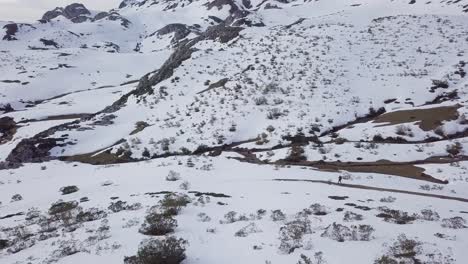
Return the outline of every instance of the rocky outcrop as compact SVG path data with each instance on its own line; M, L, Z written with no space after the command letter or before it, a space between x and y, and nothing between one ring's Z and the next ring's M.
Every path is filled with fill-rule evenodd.
M12 23L4 26L3 29L6 29L6 33L4 37L3 36L3 40L11 41L13 40L17 40L15 36L19 29L18 25L16 23Z
M216 7L219 10L223 9L224 6L230 6L230 13L236 12L236 11L240 10L238 6L236 4L234 0L213 0L215 1L208 2L206 5L208 10L212 10L211 9Z
M43 44L45 46L52 46L58 49L59 48L61 47L53 40L50 40L41 38L40 40Z
M188 25L177 23L173 23L175 24L169 24L155 32L155 34L161 35L165 35L169 34L174 33L174 36L172 40L173 43L178 41L184 38L189 35L192 31L186 26Z
M0 144L1 144L7 141L11 140L11 139L16 132L17 128L17 127L16 123L13 118L9 117L1 117L0 120Z
M63 146L63 144L59 144L64 141L64 139L46 138L34 138L23 139L12 151L9 155L5 161L13 163L32 162L42 162L47 161L51 159L49 151L53 148L59 146Z
M33 30L37 28L33 26L33 25L25 23L11 23L3 26L3 30L4 28L6 30L5 34L6 33L3 37L3 40L10 41L17 40L17 33L20 32L25 29Z
M107 13L109 12L101 12L97 14L96 14L92 21L98 21L103 19L107 19L111 21L120 21L121 25L125 27L126 28L128 28L131 23L129 20L121 16L119 13L115 12Z
M123 0L119 5L118 9L119 8L120 9L124 8L128 6L135 6L133 5L141 6L143 5L148 1L144 0L146 1L130 0Z
M222 23L226 26L238 27L241 26L266 26L260 21L253 21L248 17L251 12L247 10L252 7L249 0L243 0L242 5L238 6L234 0L214 0L205 4L208 10L215 8L220 10L226 6L230 6L229 15ZM214 17L209 17L212 19Z
M45 21L49 21L56 18L60 16L62 16L70 20L75 23L80 23L84 22L88 20L91 13L83 4L78 3L74 3L69 5L64 8L60 7L58 7L53 10L47 12L43 15L42 20Z

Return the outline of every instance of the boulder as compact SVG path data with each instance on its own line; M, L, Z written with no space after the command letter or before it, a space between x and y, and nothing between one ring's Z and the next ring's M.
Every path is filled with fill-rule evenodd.
M6 34L3 38L3 40L11 41L13 40L17 40L15 36L15 35L18 31L19 27L18 28L18 24L14 23L12 23L4 26L3 29L6 29Z

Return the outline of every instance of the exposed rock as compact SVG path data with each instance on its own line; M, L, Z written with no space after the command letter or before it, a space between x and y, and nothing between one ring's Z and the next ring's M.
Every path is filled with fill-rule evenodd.
M208 10L210 10L215 7L219 10L224 9L222 8L226 5L228 5L231 7L230 12L231 13L235 12L239 10L239 8L235 3L235 1L231 0L215 0L206 4Z
M8 104L0 105L0 111L5 112L3 113L8 113L14 111L13 106L12 108L11 104L7 103Z
M107 17L109 16L109 13L107 12L101 12L97 14L96 14L94 18L93 17L93 21L97 21Z
M82 16L78 16L70 19L73 23L82 23L88 20L89 18L90 17Z
M136 5L141 6L147 2L147 1L130 0L123 0L119 5L118 9L126 8L124 7Z
M23 139L11 152L6 159L6 161L14 163L33 162L41 162L46 161L51 159L49 151L53 148L58 146L62 146L64 145L59 143L62 142L66 139L46 138L36 138L35 137L31 138Z
M50 40L41 38L40 41L46 46L53 46L58 49L59 48L60 48L58 44L53 40Z
M13 118L9 117L1 117L0 120L0 144L4 143L6 141L10 140L16 132L17 127L16 123Z
M276 5L275 5L268 3L267 3L264 8L265 9L282 9Z
M169 24L167 25L155 32L159 35L164 35L172 33L175 33L172 42L176 42L184 38L189 35L191 31L185 24L175 23L173 24Z
M230 41L238 36L240 31L244 28L240 27L230 27L222 25L218 26L209 27L203 35L204 39L213 40L218 40L222 43L225 43Z
M8 24L3 27L5 30L6 28L6 34L3 38L3 40L11 41L13 40L17 40L15 36L15 35L18 31L18 24L14 23L10 24Z
M218 23L222 23L223 21L223 20L215 16L207 16L215 22Z
M121 16L119 13L115 12L107 13L109 12L101 12L97 14L96 14L92 21L98 21L103 19L107 19L111 21L120 21L122 26L124 26L125 28L129 28L128 27L131 23L129 20Z
M74 3L69 5L64 8L60 7L55 8L54 10L48 11L43 15L42 20L47 21L49 21L59 16L63 16L68 19L75 23L81 23L87 20L89 18L85 15L89 15L91 14L89 10L82 4L78 3Z

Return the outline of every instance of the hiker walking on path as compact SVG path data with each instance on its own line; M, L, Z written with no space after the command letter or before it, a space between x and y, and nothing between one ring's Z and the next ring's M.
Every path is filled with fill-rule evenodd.
M338 184L341 184L342 180L342 176L339 176L338 179Z

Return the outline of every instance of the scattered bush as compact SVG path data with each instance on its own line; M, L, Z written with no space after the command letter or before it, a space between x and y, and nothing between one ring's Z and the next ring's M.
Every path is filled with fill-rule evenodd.
M290 150L289 154L285 159L285 161L292 162L299 162L307 160L307 158L304 153L306 153L305 152L302 146L298 145L293 145Z
M376 230L369 225L361 225L357 226L353 225L350 227L345 226L340 224L336 224L336 222L332 223L334 224L329 225L321 235L321 237L327 237L331 239L339 242L350 241L368 241L372 239L372 233Z
M459 155L462 151L463 150L463 146L458 142L455 143L450 145L449 144L446 148L447 153L449 153L451 157Z
M220 223L223 224L229 224L240 221L248 221L249 219L248 217L244 215L240 215L238 216L237 212L233 211L230 211L224 215L224 219L226 220L221 220Z
M20 194L16 194L12 196L11 201L11 202L15 202L23 200L23 198Z
M185 207L189 202L190 204L190 199L189 197L185 195L174 194L170 193L172 194L166 194L164 198L159 202L159 204L164 214L169 215L177 215L183 207Z
M190 183L187 181L183 181L179 186L179 188L183 190L187 190L190 189Z
M414 136L413 131L412 133L411 127L403 125L398 125L396 128L396 132L394 132L398 135L406 136L410 136L410 137Z
M391 196L389 196L387 197L382 198L381 197L380 202L388 203L392 203L396 201L396 198Z
M199 221L203 222L207 222L211 221L211 218L205 213L199 213L198 215Z
M115 213L126 210L131 210L129 211L138 210L142 208L142 207L141 203L127 204L127 202L119 200L120 201L113 202L112 201L108 208L108 209Z
M423 209L422 211L421 209L421 214L420 218L423 220L430 221L439 221L440 217L438 213L429 209Z
M321 216L329 214L328 213L328 211L326 207L320 204L316 203L311 205L310 206L311 211L312 209L312 214L317 216Z
M77 221L80 222L87 222L94 221L107 217L107 213L97 208L90 208L90 209L78 213L76 217Z
M359 221L363 220L363 216L360 214L355 213L350 211L346 211L344 215L344 221L346 222Z
M247 237L249 234L262 232L263 231L259 229L255 223L251 223L246 226L242 228L238 231L235 234L236 237Z
M65 202L63 201L59 201L55 203L51 205L51 206L49 209L49 214L51 215L55 215L67 212L72 210L78 207L78 202L74 201Z
M312 233L310 220L307 218L299 218L287 223L282 227L280 229L280 244L279 249L281 253L291 254L296 249L302 247L303 237L307 234Z
M149 239L142 241L139 247L138 252L136 256L129 257L125 257L124 262L126 264L178 264L182 262L186 257L185 250L188 243L185 239L178 239L172 236L161 240L157 239Z
M382 212L375 216L382 218L387 222L390 222L398 224L406 224L411 223L415 220L416 220L418 216L416 214L410 215L407 212L391 209L387 207L379 207L378 209Z
M169 181L175 181L180 180L180 174L176 172L171 170L170 172L169 170L169 174L166 176L166 180Z
M400 234L394 243L389 249L387 254L382 256L374 262L377 264L384 264L415 263L422 263L420 260L416 259L416 256L421 253L421 245L422 243L418 241L413 239L408 239L404 234Z
M140 233L147 235L156 236L160 236L165 235L174 231L177 226L177 222L171 215L163 214L159 213L157 207L152 207L145 218L145 222L144 222L139 230Z
M445 228L458 229L467 228L466 224L466 220L461 217L453 217L451 218L447 218L442 220L442 222L441 226Z
M272 221L282 221L286 219L286 216L281 210L277 209L278 210L273 210L270 217Z

